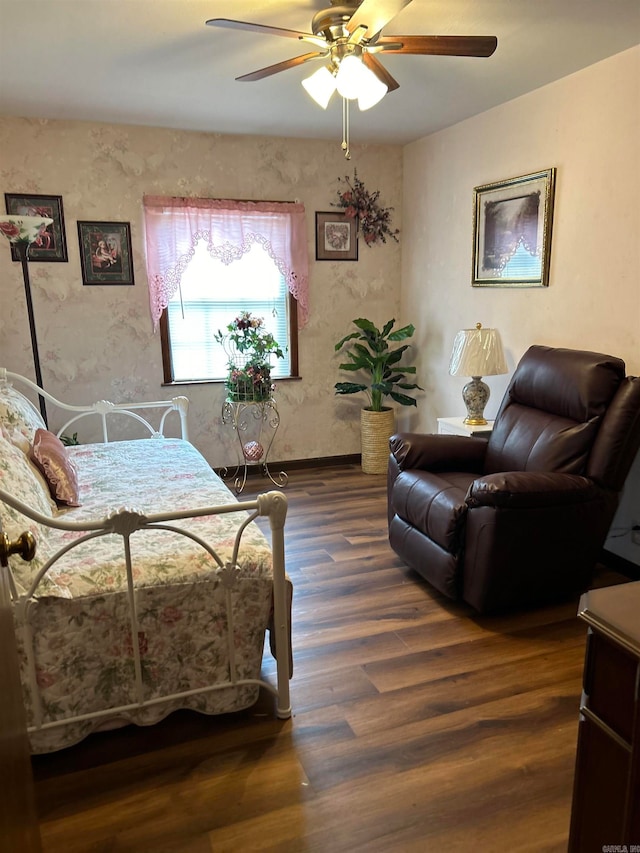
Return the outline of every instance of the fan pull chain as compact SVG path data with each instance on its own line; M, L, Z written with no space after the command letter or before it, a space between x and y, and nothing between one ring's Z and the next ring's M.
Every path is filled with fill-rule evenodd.
M349 113L349 100L346 98L342 98L342 130L343 128L342 136L343 136L341 145L342 149L345 153L345 158L350 161L351 157L349 148L350 140Z

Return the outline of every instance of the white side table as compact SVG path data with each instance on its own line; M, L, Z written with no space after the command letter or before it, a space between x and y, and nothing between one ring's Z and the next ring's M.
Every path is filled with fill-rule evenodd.
M472 437L485 437L490 435L493 429L494 421L489 421L484 425L472 425L464 424L464 417L450 417L446 418L437 418L438 428L438 434L443 434L458 435Z

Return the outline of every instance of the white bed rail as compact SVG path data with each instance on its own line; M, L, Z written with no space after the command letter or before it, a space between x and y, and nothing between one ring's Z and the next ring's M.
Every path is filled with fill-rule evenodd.
M166 418L173 411L177 412L180 418L181 438L189 440L187 418L189 399L184 396L176 396L169 400L115 404L106 400L100 400L88 405L81 406L66 404L54 397L35 383L22 375L0 368L0 383L5 382L23 384L62 411L73 413L56 433L59 437L80 420L90 416L98 416L101 422L103 442L109 443L108 424L108 417L116 414L130 417L139 423L147 430L152 438L163 438ZM162 412L159 426L156 430L147 419L138 414L138 410L147 410L156 409ZM35 405L29 401L34 410L39 413Z
M290 669L290 618L285 571L284 528L288 501L281 491L273 491L259 495L255 500L187 510L146 515L135 510L123 508L102 519L80 522L65 521L63 517L53 518L39 514L0 488L0 500L40 524L61 530L87 533L63 547L44 564L26 593L19 593L11 571L8 567L0 567L0 571L7 572L11 594L23 632L24 645L27 655L31 692L34 699L34 724L28 730L33 732L139 709L198 694L246 685L261 685L277 697L277 717L285 720L291 716L289 687ZM79 545L97 537L113 534L122 536L127 580L127 594L132 637L138 637L138 619L130 537L136 530L168 530L185 536L200 545L215 561L216 567L213 571L225 591L227 619L226 644L229 663L229 681L144 700L141 655L138 643L132 643L134 662L136 702L43 723L44 714L38 691L32 637L25 611L35 602L34 596L39 584L57 560ZM264 679L240 679L236 671L233 615L231 594L241 572L238 556L244 529L259 516L268 516L271 530L273 593L272 645L276 661L276 687ZM209 515L249 512L238 525L231 560L224 562L211 545L193 533L176 526L172 522Z

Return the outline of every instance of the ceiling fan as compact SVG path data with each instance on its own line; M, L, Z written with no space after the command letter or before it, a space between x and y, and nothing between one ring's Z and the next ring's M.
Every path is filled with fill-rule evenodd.
M206 20L206 25L286 37L312 44L315 50L238 77L236 81L253 82L313 60L328 60L312 75L301 83L320 107L326 108L335 90L343 97L343 148L348 159L349 100L357 99L361 111L367 109L379 102L385 94L398 88L399 84L378 59L380 53L399 54L488 57L492 55L498 44L495 36L431 36L427 35L383 36L380 31L412 0L331 0L331 7L319 11L312 19L310 33L261 24L222 18Z
M421 35L399 36L381 36L381 30L412 0L348 0L342 3L331 0L331 7L318 12L312 19L311 33L224 18L214 18L206 21L206 25L262 33L291 38L310 43L317 48L314 52L306 53L241 76L235 79L243 82L256 81L315 59L327 59L336 67L348 56L354 55L387 86L390 92L400 86L375 55L382 52L394 54L434 55L487 57L492 55L497 46L497 38L493 36L435 36Z

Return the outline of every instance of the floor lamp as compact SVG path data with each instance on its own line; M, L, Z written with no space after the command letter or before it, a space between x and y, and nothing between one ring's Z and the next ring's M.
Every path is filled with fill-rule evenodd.
M37 241L44 229L53 222L53 219L40 216L21 216L9 214L4 215L0 214L0 231L15 248L22 266L28 316L36 380L39 387L43 387L31 293L28 265L28 252L30 245ZM39 395L40 410L44 421L48 427L48 423L44 396Z

